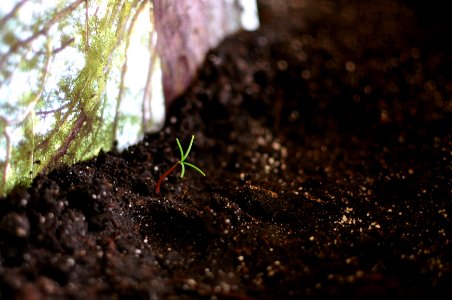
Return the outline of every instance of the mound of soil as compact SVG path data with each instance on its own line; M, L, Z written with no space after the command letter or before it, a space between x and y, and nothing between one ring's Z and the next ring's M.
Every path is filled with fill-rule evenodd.
M442 41L450 38L450 33L418 16L422 9L394 1L377 0L370 3L363 1L292 1L276 16L268 1L260 1L263 27L255 32L241 32L227 39L209 54L196 80L185 94L170 105L165 129L124 151L101 152L96 158L38 176L31 187L16 189L0 202L0 299L261 299L320 298L328 296L373 297L452 296L451 187L452 54ZM180 159L176 137L185 150L193 133L196 139L187 161L198 166L207 174L205 178L189 167L181 180L179 168L163 183L161 194L157 195L154 189L159 176Z

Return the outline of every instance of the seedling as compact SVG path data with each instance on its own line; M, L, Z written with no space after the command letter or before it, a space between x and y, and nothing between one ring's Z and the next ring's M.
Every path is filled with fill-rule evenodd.
M173 172L174 172L178 165L180 165L182 169L180 177L183 178L183 177L185 173L185 166L188 166L194 169L200 173L204 176L206 176L204 172L201 169L194 165L185 161L191 149L195 137L193 134L190 143L186 152L184 153L183 149L177 137L176 140L180 153L181 159L177 162L160 177L156 184L155 189L156 194L160 194L160 188L163 181Z

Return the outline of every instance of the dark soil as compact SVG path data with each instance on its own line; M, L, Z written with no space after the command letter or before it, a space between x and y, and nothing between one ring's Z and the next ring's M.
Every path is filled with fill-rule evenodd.
M210 53L197 79L185 94L170 105L165 129L125 151L102 152L94 159L38 176L29 189L18 188L0 202L0 299L262 299L321 298L326 296L377 297L452 297L451 174L452 50L445 46L451 35L441 9L430 9L425 16L422 6L406 6L398 1L372 1L294 1L282 16L275 16L267 1L261 2L262 28L254 33L241 32L231 37ZM180 158L175 137L187 148L192 133L196 135L193 148L187 160L207 172L206 178L188 167L182 180L179 169L164 182L161 195L155 195L154 186L160 175Z

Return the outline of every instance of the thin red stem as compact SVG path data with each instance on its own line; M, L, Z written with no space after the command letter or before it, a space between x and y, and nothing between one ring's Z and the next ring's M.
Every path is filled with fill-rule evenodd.
M180 161L179 161L176 163L162 175L161 176L157 182L155 188L155 192L158 196L160 193L160 188L162 183L165 179L167 177L175 170L178 164L180 164Z

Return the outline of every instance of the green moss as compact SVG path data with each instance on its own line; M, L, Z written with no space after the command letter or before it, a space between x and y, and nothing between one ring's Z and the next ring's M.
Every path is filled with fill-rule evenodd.
M104 113L108 109L112 110L108 103L117 99L107 99L107 84L112 75L111 70L124 64L126 45L126 41L129 37L131 21L138 10L148 4L148 0L107 0L106 11L92 14L85 23L85 1L61 1L58 7L34 17L35 21L29 27L31 40L26 43L11 31L0 29L0 38L3 45L9 46L10 53L0 56L1 71L0 84L9 82L17 69L24 73L38 74L39 86L24 91L15 102L24 111L30 108L29 112L22 120L15 106L0 102L0 149L4 149L4 158L0 157L0 195L4 194L17 184L29 183L34 176L61 164L70 164L96 155L100 149L111 149L115 136L113 115ZM56 54L66 47L76 49L83 57L83 65L68 65L67 73L58 79L55 89L51 91L43 89L49 77L53 75L46 67ZM50 126L44 130L35 128L37 123L52 119ZM15 144L9 132L21 132L23 139ZM8 25L18 21L14 18L10 20L3 20L0 14L0 20ZM57 39L48 33L57 28ZM65 33L70 27L74 34ZM100 8L105 2L99 1Z

